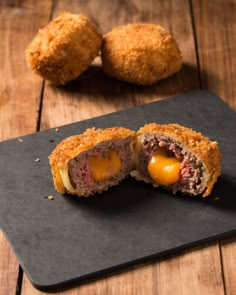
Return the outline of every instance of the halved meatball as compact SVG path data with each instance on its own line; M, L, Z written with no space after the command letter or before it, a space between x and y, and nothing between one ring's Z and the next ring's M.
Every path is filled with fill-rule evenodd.
M82 134L69 137L62 141L54 150L49 157L50 164L55 186L59 193L63 193L67 192L76 195L86 197L92 195L97 192L101 192L119 183L134 169L133 152L133 148L135 132L129 129L118 127L111 127L113 128L99 129L92 128L87 130Z
M161 186L174 193L179 192L186 194L207 196L211 193L213 186L221 172L221 157L217 142L211 140L200 133L186 127L175 124L158 124L152 123L146 125L139 130L135 149L136 169L130 174L138 180L143 180L156 186Z

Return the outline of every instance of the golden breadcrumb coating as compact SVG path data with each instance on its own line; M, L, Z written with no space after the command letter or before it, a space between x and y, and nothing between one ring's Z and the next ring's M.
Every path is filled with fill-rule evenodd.
M173 139L178 142L182 145L184 149L192 154L201 161L206 171L207 178L206 187L203 197L208 196L211 192L214 185L218 177L221 173L221 155L216 141L212 141L208 138L204 136L199 132L194 131L190 128L185 127L178 124L161 124L151 123L146 125L138 130L137 134L140 135L147 133L154 133L166 136Z
M102 36L94 24L89 19L82 15L65 12L54 19L48 25L41 29L29 45L26 51L26 61L33 71L54 84L63 84L78 77L84 70L86 70L93 60L98 54L102 40Z
M150 85L179 71L182 65L182 57L177 43L167 30L156 24L138 23L136 24L130 24L113 28L113 30L104 35L103 40L101 53L104 72L115 78L137 84Z
M79 135L70 136L59 143L49 156L49 162L51 166L51 171L53 176L54 184L59 193L64 193L65 191L64 187L60 173L60 169L62 169L66 167L69 161L77 156L82 152L90 149L94 147L98 144L105 141L126 138L130 136L133 137L135 136L135 132L129 129L121 127L110 127L112 128L101 129L89 128L83 133Z

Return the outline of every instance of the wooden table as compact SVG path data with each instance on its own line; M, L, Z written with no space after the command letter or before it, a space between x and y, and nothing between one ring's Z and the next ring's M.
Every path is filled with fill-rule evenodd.
M35 1L31 0L0 0L0 139L4 140L104 114L161 99L198 88L209 89L218 94L232 109L236 110L236 0L226 1L220 0L211 1L199 0L167 0L163 1L139 0L126 1L118 0L108 1L82 0L78 1L48 0ZM150 87L140 87L113 80L105 76L99 67L91 69L77 82L64 87L53 87L34 74L26 66L24 52L28 44L39 29L64 10L84 14L97 24L103 33L109 31L112 27L130 22L151 22L158 23L171 31L179 43L183 56L184 65L181 72ZM58 293L56 294L146 294L236 294L236 236L226 240L212 243L180 253L176 256L138 266ZM19 265L17 260L2 233L0 231L0 295L13 294L31 295L44 294L33 287ZM99 65L98 59L94 62Z

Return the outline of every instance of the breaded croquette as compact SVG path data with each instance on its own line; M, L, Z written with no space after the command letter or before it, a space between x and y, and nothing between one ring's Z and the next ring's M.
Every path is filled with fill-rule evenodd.
M137 139L135 151L136 170L131 173L138 180L143 180L156 186L161 186L174 193L179 192L186 194L208 196L211 192L214 185L221 172L221 155L216 141L212 141L200 133L186 127L176 124L162 124L150 123L141 128L137 133Z
M54 184L59 193L67 193L83 197L87 197L97 192L99 193L120 182L134 169L133 152L133 143L135 132L129 129L121 127L110 127L112 128L101 129L89 128L82 134L69 137L65 139L54 149L49 157Z
M112 77L125 81L137 84L150 85L179 71L182 65L182 59L180 50L177 43L167 30L156 24L138 23L136 24L130 24L113 28L113 30L104 35L103 40L101 53L104 72Z
M55 84L63 84L78 77L82 72L86 70L91 63L98 54L102 40L102 36L95 25L86 17L82 15L64 12L39 31L26 50L26 59L28 64L32 69L36 73Z

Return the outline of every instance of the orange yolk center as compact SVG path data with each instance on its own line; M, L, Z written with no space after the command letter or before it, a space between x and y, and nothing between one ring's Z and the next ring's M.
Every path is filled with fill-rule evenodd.
M169 185L176 183L179 179L180 174L181 162L180 160L173 156L169 156L166 150L162 148L160 148L151 158L148 164L148 170L149 174L154 181L158 184L166 186Z
M92 177L95 181L103 181L107 180L118 173L120 173L119 172L121 168L121 160L118 154L112 149L108 149L103 155L99 156L91 156L89 159L89 163L91 171Z

